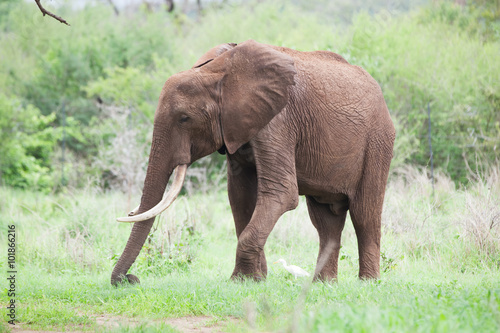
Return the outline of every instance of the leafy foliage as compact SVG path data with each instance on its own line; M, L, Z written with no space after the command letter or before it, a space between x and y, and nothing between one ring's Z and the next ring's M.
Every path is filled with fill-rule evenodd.
M172 74L190 67L199 56L215 45L227 42L240 42L250 38L266 43L286 46L306 51L321 49L337 52L354 64L366 68L381 85L397 128L394 167L410 164L424 166L429 164L429 150L427 142L428 119L427 112L430 107L432 122L432 143L436 167L451 175L455 182L467 183L467 172L484 169L498 158L500 138L500 58L500 10L494 1L474 1L463 7L446 0L422 6L422 1L394 1L390 6L376 0L364 3L341 1L335 7L326 1L311 2L298 0L291 3L279 1L229 2L209 5L197 19L185 15L142 7L132 13L113 14L109 6L95 4L79 10L62 7L57 11L73 24L63 28L58 21L44 19L32 3L10 1L0 4L0 89L3 93L2 104L18 104L24 113L16 114L18 107L4 107L4 130L11 130L8 122L17 119L24 137L17 145L39 145L38 152L26 146L23 152L5 152L1 164L5 184L24 187L35 182L39 188L52 189L58 184L55 180L62 171L61 127L65 127L67 178L70 185L82 186L82 179L91 178L102 184L102 179L118 176L108 167L114 160L103 151L112 150L114 139L124 126L105 110L118 106L130 110L129 124L134 127L142 151L137 155L146 157L153 116L162 84ZM211 165L210 178L222 168L224 159L214 155L197 166ZM38 110L37 127L24 115ZM40 174L40 181L28 180L29 175ZM29 162L24 156L33 156L38 163ZM65 104L66 123L62 110Z
M3 142L0 146L0 180L6 185L24 188L45 189L50 188L53 184L50 173L50 160L56 140L60 137L60 131L51 126L55 119L55 114L41 115L39 110L30 104L23 108L17 99L10 99L0 94L0 142Z
M468 31L463 31L452 24L443 23L441 19L434 19L434 10L424 10L409 17L394 17L387 13L382 13L372 18L365 14L359 15L353 23L351 41L341 51L351 63L358 64L369 71L381 85L388 105L395 119L398 130L394 166L405 164L428 165L429 153L427 145L428 125L428 107L431 111L432 125L432 143L436 165L445 170L457 181L467 182L466 161L474 169L498 158L498 150L500 142L499 83L496 73L500 74L500 57L498 51L500 45L496 40L485 44L478 35L471 37ZM443 3L432 9L454 13L457 9L449 4Z

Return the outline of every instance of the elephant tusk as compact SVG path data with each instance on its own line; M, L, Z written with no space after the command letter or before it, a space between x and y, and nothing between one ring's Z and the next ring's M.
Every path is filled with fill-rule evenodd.
M129 215L127 216L132 216L136 215L140 207L140 205L139 205L127 214Z
M117 218L118 223L119 222L133 223L136 222L145 221L158 215L169 207L173 202L181 191L184 181L186 174L187 164L176 166L175 173L175 177L172 186L168 192L162 200L155 206L149 210L138 215ZM135 213L138 211L135 209L130 213Z

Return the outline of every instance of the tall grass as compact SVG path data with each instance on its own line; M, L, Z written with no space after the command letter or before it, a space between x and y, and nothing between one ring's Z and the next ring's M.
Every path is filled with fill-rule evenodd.
M55 194L32 193L0 187L0 197L10 199L0 201L1 252L5 253L6 225L16 224L19 268L18 320L24 327L47 330L107 330L97 322L97 317L121 318L123 331L134 331L171 329L170 317L209 316L229 331L268 331L315 332L332 331L353 332L406 331L410 332L447 331L498 331L500 327L500 291L498 280L500 273L498 211L499 185L498 168L471 182L471 186L457 188L446 175L438 173L433 191L425 170L404 167L392 175L387 189L383 220L381 280L363 283L357 279L358 261L356 238L351 221L347 222L343 235L337 283L313 283L291 277L281 266L271 264L281 257L313 273L318 249L317 234L309 219L305 203L302 199L298 208L283 215L271 234L265 248L269 270L267 281L262 283L247 282L237 283L228 280L234 264L236 237L225 190L180 197L168 211L159 218L131 271L141 278L142 285L118 288L110 287L110 272L128 237L131 226L114 222L114 218L128 211L126 194L103 192L92 187ZM0 294L0 300L4 305L9 299L5 289ZM5 260L1 260L0 270L6 271Z
M433 187L425 169L409 167L397 170L388 185L383 219L385 236L389 239L397 239L395 251L400 256L410 256L427 258L442 265L450 265L450 269L458 267L462 271L467 270L498 269L500 262L500 244L499 239L500 225L499 190L498 167L491 168L485 177L472 182L468 187L460 186L457 190L455 183L448 177L440 172L435 177L435 183Z

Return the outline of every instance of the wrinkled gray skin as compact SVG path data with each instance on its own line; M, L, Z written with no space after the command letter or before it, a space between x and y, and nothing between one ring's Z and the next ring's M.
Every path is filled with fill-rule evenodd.
M163 86L155 116L151 153L138 215L150 209L160 201L173 170L178 165L189 164L218 150L227 153L228 175L228 192L238 240L233 278L244 276L259 280L266 276L267 267L263 246L280 215L297 207L299 195L305 195L311 219L319 234L320 246L315 279L335 279L342 232L348 210L351 216L359 245L359 278L379 278L381 223L382 207L395 136L395 131L380 88L373 78L361 68L350 64L337 54L325 51L305 52L263 44L251 40L240 44L223 44L212 49L200 58L192 69L171 76ZM138 278L127 273L143 246L154 219L135 223L124 251L112 273L111 281L114 285L126 278L130 282L139 282Z

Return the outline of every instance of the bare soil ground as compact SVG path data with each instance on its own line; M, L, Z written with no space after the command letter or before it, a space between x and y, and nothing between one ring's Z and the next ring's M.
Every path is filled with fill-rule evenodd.
M168 325L173 327L181 332L192 333L209 333L222 332L228 321L215 321L214 318L207 316L188 316L190 317L171 318L160 320L155 320L151 323L165 323ZM135 327L144 322L139 319L131 318L119 316L101 315L90 316L94 318L98 326L107 329L115 329L121 327ZM11 327L13 333L58 333L62 331L40 331L32 330L26 327L26 324L21 323ZM71 332L81 333L88 332L88 330L80 330L76 329ZM237 322L237 319L232 318L230 321Z

